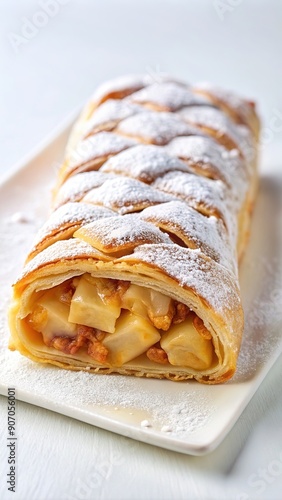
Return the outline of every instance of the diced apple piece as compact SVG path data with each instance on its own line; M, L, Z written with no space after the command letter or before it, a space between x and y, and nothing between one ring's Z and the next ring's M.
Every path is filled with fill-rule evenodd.
M154 317L159 317L163 316L167 314L169 310L171 302L171 298L159 292L154 290L150 290L150 309Z
M129 287L122 297L122 307L129 310L135 314L145 317L149 317L155 326L158 328L156 318L159 318L162 325L162 318L168 314L171 308L171 299L160 292L136 285L132 284ZM171 316L168 326L169 327L173 313Z
M117 300L109 301L105 300L99 289L92 283L83 276L80 280L78 285L72 298L69 316L69 321L95 328L107 332L114 333L116 320L119 317L121 308Z
M94 277L89 274L86 274L82 277L97 288L97 292L101 299L107 306L109 302L117 304L115 305L120 305L120 299L116 280L106 278L102 278Z
M49 343L55 336L70 337L74 337L76 334L76 324L70 323L68 319L69 313L69 306L63 303L58 300L58 294L56 289L52 290L48 290L40 299L36 304L36 305L42 309L44 320L41 328L38 324L38 328L43 335L44 342ZM32 314L31 316L31 324L32 322ZM35 313L36 315L36 308Z
M125 311L117 321L115 333L107 335L103 341L103 345L108 349L109 353L107 360L114 366L120 366L147 351L147 349L156 343L160 340L160 333L154 328L150 322L141 316L137 316L129 312Z
M213 346L211 340L206 340L198 333L193 324L192 318L188 318L182 323L173 325L168 332L163 334L160 342L161 346L167 354L170 363L175 366L182 366L200 370L209 368L211 364L213 355Z
M139 286L131 284L122 297L122 308L127 309L135 314L140 316L147 317L147 313L148 305L150 300L149 295L149 289Z

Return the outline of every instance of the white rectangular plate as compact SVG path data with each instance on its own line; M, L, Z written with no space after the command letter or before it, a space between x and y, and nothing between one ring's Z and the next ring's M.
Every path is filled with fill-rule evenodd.
M191 381L179 383L109 375L93 375L83 372L71 372L50 366L37 364L7 349L8 329L6 316L11 291L10 286L20 270L35 233L47 216L50 200L50 192L55 179L55 171L61 160L70 128L69 124L63 126L39 152L14 171L0 186L1 232L0 277L1 304L0 309L0 393L6 396L8 387L15 387L17 398L117 433L154 445L188 454L199 455L212 451L223 439L239 417L264 378L282 351L281 333L282 313L282 266L279 260L279 247L277 239L282 233L278 227L279 193L276 170L269 165L263 170L267 173L262 176L259 196L254 215L251 238L241 269L241 286L246 319L245 332L237 372L233 380L224 385L208 386Z

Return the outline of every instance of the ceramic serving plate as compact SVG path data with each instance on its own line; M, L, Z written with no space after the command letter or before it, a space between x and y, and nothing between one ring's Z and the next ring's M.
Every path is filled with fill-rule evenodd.
M53 367L33 363L16 352L10 352L7 348L8 336L7 309L11 293L11 286L22 266L24 259L36 232L47 216L50 205L50 195L56 172L63 153L73 119L63 125L40 149L10 174L0 185L0 229L1 233L0 272L1 303L0 308L0 393L6 396L8 387L15 387L18 399L65 415L134 439L187 454L198 455L212 451L225 437L237 420L282 351L282 266L279 256L279 239L281 235L279 224L279 173L272 163L263 165L258 199L253 220L250 242L241 266L240 277L245 315L245 332L235 378L223 385L207 386L191 381L179 383L126 377L115 375L93 375L83 372L70 372Z

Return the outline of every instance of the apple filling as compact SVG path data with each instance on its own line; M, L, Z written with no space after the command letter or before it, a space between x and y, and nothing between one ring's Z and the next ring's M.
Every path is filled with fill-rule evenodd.
M80 277L72 279L42 293L36 301L33 309L27 320L31 327L42 335L45 344L67 354L73 355L80 349L86 350L87 354L98 363L119 367L145 355L150 362L170 366L189 367L196 370L208 369L212 363L214 351L211 335L200 318L186 306L157 291L123 281L93 277L87 273Z

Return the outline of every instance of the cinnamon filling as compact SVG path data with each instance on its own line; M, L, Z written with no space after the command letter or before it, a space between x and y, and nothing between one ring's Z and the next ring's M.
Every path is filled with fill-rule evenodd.
M208 369L211 365L214 353L211 334L199 317L186 306L157 291L123 281L101 278L94 278L87 273L82 276L69 280L43 293L36 302L32 312L27 318L28 323L36 331L41 333L45 345L74 356L80 349L84 349L90 357L98 363L118 367L135 360L144 353L150 361L158 364L188 367L198 370Z

